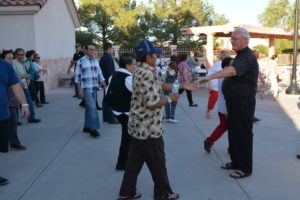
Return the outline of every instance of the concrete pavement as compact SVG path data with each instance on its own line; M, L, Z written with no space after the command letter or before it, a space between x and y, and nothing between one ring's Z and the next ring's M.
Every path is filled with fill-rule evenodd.
M199 106L195 108L189 107L185 96L181 97L176 114L179 124L165 124L165 145L168 171L171 184L174 191L180 193L182 200L300 200L300 162L295 156L300 149L300 120L299 97L289 97L282 95L279 102L274 102L268 97L262 101L258 99L256 116L263 120L254 125L254 171L251 177L239 180L234 180L228 176L229 171L219 169L222 163L229 161L227 153L227 139L226 134L216 143L211 154L207 154L203 149L203 140L208 136L218 123L216 111L213 112L213 119L205 119L204 115L207 102L208 91L202 89L194 94L194 100ZM118 153L121 131L120 125L112 125L101 123L101 135L100 139L94 139L82 132L84 115L84 109L78 107L79 100L71 97L74 91L69 88L59 88L48 92L47 96L50 104L36 109L37 115L43 121L39 124L27 124L23 119L24 125L19 127L19 136L23 145L27 146L29 150L22 152L13 151L0 155L0 175L9 179L10 185L0 187L0 200L113 200L117 198L123 172L118 172L114 170ZM144 166L138 180L137 188L143 195L142 200L153 200L153 183L148 168ZM100 119L103 113L99 112Z

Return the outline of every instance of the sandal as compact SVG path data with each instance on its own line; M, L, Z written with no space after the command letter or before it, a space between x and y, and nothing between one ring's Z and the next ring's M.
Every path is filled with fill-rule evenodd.
M230 177L237 179L244 178L252 175L250 174L252 173L249 173L247 174L239 170L238 170L236 171L235 171L231 173L230 172Z
M237 169L237 167L234 167L231 162L226 163L225 165L221 165L222 170L223 169L230 170L234 169L233 170Z
M167 194L166 194L160 197L154 197L154 200L175 200L179 198L179 194L177 194L172 192Z
M130 196L124 197L120 197L116 200L129 200L138 199L142 197L143 196L139 193L136 193Z

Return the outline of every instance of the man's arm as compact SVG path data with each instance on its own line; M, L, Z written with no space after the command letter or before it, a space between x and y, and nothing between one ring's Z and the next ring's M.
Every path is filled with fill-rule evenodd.
M233 66L228 66L230 67L227 67L222 70L208 76L198 79L198 81L200 84L205 83L213 79L217 79L222 78L235 76L237 75L237 71L236 70Z
M151 106L148 106L148 108L152 110L163 107L165 105L169 103L168 98L167 96L162 96L159 101L159 102ZM172 93L169 95L169 99L170 97L172 102L173 102L178 100L180 96L178 93Z
M18 101L20 102L22 106L21 109L22 113L25 118L28 118L30 113L28 108L28 104L27 104L23 90L23 89L20 83L18 83L13 85L12 84L11 88Z

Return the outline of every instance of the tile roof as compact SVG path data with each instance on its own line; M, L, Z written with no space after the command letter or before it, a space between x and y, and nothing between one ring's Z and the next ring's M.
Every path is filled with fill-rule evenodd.
M47 0L0 0L0 7L7 6L38 6L43 7L47 2Z

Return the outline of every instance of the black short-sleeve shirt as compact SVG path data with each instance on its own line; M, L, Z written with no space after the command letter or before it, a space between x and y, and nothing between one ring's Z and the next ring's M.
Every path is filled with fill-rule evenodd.
M237 52L237 55L233 62L232 66L236 69L237 75L232 77L229 77L225 78L222 87L222 91L226 100L226 98L242 97L251 96L255 96L257 87L258 73L258 63L256 58L252 51L249 47L247 47Z
M85 56L85 53L83 51L79 51L79 52L74 54L73 57L73 61L77 61L81 58Z

